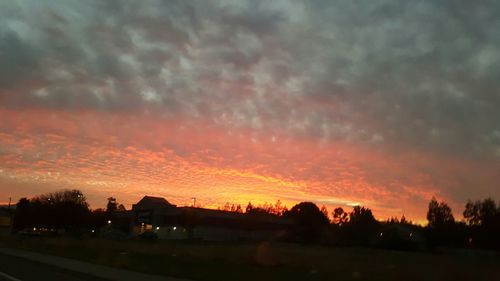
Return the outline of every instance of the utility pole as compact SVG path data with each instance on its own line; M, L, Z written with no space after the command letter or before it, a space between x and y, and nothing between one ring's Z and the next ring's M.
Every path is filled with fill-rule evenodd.
M11 212L11 205L12 197L9 197L8 210L8 211L10 218L9 225L10 223L10 233L14 233L14 228L13 224L14 220L15 212Z
M192 197L193 203L193 207L196 207L196 197Z

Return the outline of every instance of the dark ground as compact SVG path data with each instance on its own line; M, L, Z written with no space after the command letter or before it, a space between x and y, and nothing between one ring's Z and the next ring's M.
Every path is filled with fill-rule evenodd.
M0 255L0 281L13 281L16 279L23 281L38 281L42 280L61 281L106 281L106 280L83 274L69 271L67 270L31 261L24 259L1 254ZM5 275L11 276L9 278Z
M137 241L133 240L77 239L56 237L52 238L13 238L3 241L4 246L72 258L98 264L147 273L190 279L200 281L237 281L316 280L470 280L476 281L487 280L500 280L500 259L498 255L484 255L471 251L452 253L410 252L363 248L344 248L268 242L260 243L201 243L177 241ZM49 280L79 280L79 279L54 279L61 274L69 274L51 269L56 277ZM6 265L5 274L14 267ZM42 270L37 265L33 265L34 270ZM32 274L21 271L12 274ZM5 267L0 264L0 272Z

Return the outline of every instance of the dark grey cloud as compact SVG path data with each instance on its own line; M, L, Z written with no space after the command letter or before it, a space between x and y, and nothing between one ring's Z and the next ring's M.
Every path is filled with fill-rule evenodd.
M431 153L457 154L468 157L499 159L500 105L500 21L496 15L500 8L498 1L419 1L378 1L12 1L0 3L0 101L4 107L90 108L100 110L131 110L150 107L167 115L184 115L190 118L204 118L224 127L242 126L264 131L285 130L288 134L316 138L322 141L345 140L384 149L395 149L396 144L420 149Z

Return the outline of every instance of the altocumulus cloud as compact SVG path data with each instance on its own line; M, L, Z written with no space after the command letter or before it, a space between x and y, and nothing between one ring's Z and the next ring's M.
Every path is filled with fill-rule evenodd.
M475 170L485 166L500 167L500 50L500 21L497 16L500 6L498 1L403 1L64 1L3 1L0 5L0 106L7 109L83 110L134 114L147 111L159 119L201 120L227 132L240 129L250 130L249 139L266 138L274 134L273 140L302 139L322 145L340 142L348 143L385 155L418 151L439 158L453 157L474 163ZM462 178L450 188L443 184L443 194L458 202L471 197L472 179ZM367 165L363 168L370 183L375 183L385 174ZM432 178L454 177L441 171L421 167L416 169ZM495 187L487 184L482 195L496 195Z

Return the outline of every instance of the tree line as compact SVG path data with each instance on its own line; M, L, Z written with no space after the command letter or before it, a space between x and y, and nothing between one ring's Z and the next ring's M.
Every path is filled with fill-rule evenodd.
M278 200L275 204L266 204L254 206L250 201L244 209L239 205L226 203L220 210L251 215L261 215L281 217L294 223L287 233L280 238L286 241L305 243L316 243L341 246L364 246L408 250L421 250L445 247L500 250L500 205L490 198L476 201L469 201L465 204L463 214L464 220L456 221L448 203L432 198L428 205L427 212L427 226L416 225L404 217L387 219L385 222L376 220L370 208L355 205L351 211L346 211L341 207L337 207L330 214L325 206L319 207L311 202L302 202L289 209ZM122 231L127 232L130 224L125 216L116 215L127 210L112 197L108 198L106 209L91 210L83 193L78 190L63 190L57 192L44 194L30 199L24 198L20 199L17 205L13 227L14 233L34 229L54 230L54 232L63 231L67 233L83 233L106 227L113 219L114 225L122 226Z
M442 247L490 249L500 250L500 205L490 198L476 201L469 201L465 204L463 214L464 220L460 221L455 220L451 207L444 201L439 202L433 197L427 206L427 219L428 223L425 227L415 224L403 215L400 219L395 217L382 221L376 220L371 210L363 206L354 206L351 211L346 211L341 207L334 208L331 215L325 206L319 207L311 202L303 202L296 205L290 210L278 200L275 204L266 204L255 206L250 202L244 210L240 205L227 203L219 210L242 213L274 215L294 220L294 227L285 239L298 242L331 244L342 246L369 246L407 250L416 250L433 249Z
M251 214L256 214L273 215L282 216L288 209L279 199L275 204L263 203L265 204L255 205L250 202L247 205L244 210L240 204L233 204L226 202L223 206L218 208L218 210L240 213Z
M123 204L118 204L115 198L111 197L107 199L108 201L106 209L97 209L91 210L83 193L79 190L62 190L56 192L44 194L30 199L26 198L21 198L17 204L14 215L13 228L14 233L23 232L23 231L52 233L56 234L62 232L73 233L78 234L84 232L101 228L107 225L109 221L116 218L113 213L126 210Z

